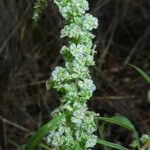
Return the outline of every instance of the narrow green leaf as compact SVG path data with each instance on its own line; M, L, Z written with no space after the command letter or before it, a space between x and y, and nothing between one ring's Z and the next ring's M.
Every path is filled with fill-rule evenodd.
M31 138L27 144L26 149L27 150L34 150L35 148L40 142L48 133L49 131L53 130L56 126L57 125L61 122L61 120L67 115L63 114L61 115L57 117L56 117L46 124L36 131L35 133Z
M131 64L128 64L135 69L138 73L140 73L141 76L149 83L150 83L150 76L143 71L143 70L136 66Z
M104 145L109 147L114 148L118 150L130 150L120 145L113 143L103 140L99 139L97 143Z
M44 143L40 143L39 146L44 149L47 150L53 150L45 144Z
M80 144L78 143L76 143L74 147L74 150L81 150Z
M136 131L133 125L130 120L129 121L126 117L122 116L114 116L109 118L107 117L95 117L98 119L102 121L104 121L114 124L121 126L131 131L132 132L136 132Z
M104 137L105 130L104 132L105 128L105 122L103 122L99 127L98 125L99 135L100 133L100 138L103 140L105 140L105 135ZM105 150L109 150L107 146L103 145L104 149Z

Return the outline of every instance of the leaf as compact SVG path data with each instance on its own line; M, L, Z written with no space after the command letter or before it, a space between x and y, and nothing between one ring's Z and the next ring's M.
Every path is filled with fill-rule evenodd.
M33 150L40 142L48 133L49 131L53 130L56 126L57 125L61 122L61 120L67 115L63 114L61 115L56 117L46 124L36 131L35 133L31 138L27 144L26 149L27 150Z
M143 71L143 70L136 66L131 64L128 64L135 69L139 74L140 72L140 74L150 85L150 76Z
M76 143L74 147L74 150L81 150L80 144L78 143Z
M44 143L40 143L39 146L44 149L47 150L53 150L45 144Z
M113 143L103 140L99 139L97 143L104 145L109 147L114 148L118 150L130 150L120 145Z
M99 127L98 125L99 135L100 133L100 138L103 140L105 140L104 132L105 128L106 123L105 125L104 121ZM107 146L104 145L103 148L104 146L104 150L109 150Z
M136 132L136 131L133 125L130 120L129 121L126 117L122 116L114 116L109 118L107 117L95 117L98 119L102 121L104 121L114 124L121 126L131 131L132 132Z

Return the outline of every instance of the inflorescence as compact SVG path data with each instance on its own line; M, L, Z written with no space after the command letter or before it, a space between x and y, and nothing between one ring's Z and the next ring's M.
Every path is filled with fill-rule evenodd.
M47 83L47 89L52 87L62 94L60 107L56 109L51 113L53 117L60 115L63 113L70 113L73 115L67 115L62 121L54 130L50 132L46 138L47 144L52 147L58 147L63 150L72 150L76 142L80 143L82 149L91 149L96 145L97 141L97 136L93 134L97 129L96 125L94 121L95 113L88 110L86 102L90 99L93 93L96 88L93 82L89 73L89 67L95 65L94 58L95 50L95 46L92 41L94 36L90 31L98 27L98 20L90 14L85 12L89 10L89 5L87 0L54 0L54 2L58 7L60 12L65 20L66 20L66 24L64 28L61 32L61 38L68 37L69 41L67 46L63 46L60 52L62 54L65 61L65 68L58 66L56 67ZM38 12L34 17L38 19Z

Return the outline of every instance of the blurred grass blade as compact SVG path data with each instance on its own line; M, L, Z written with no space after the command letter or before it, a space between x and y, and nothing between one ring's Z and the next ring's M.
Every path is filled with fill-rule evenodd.
M109 118L107 117L96 117L96 119L98 119L102 121L106 121L106 122L118 125L123 127L131 131L132 132L136 132L136 131L133 125L130 120L129 121L126 117L122 116L114 116Z
M53 130L56 126L57 125L61 122L61 120L67 115L63 114L61 115L56 117L46 124L36 131L34 135L33 135L27 144L26 149L27 150L34 150L35 148L40 142L48 133L49 131Z
M44 149L47 150L53 150L45 144L44 143L40 143L39 146Z
M74 147L74 150L81 150L80 144L78 143L76 143Z
M136 66L131 64L128 64L135 69L139 74L140 72L140 74L150 85L150 76L143 71L143 70Z
M99 139L97 143L110 147L118 150L130 150L120 145L113 143L103 140Z

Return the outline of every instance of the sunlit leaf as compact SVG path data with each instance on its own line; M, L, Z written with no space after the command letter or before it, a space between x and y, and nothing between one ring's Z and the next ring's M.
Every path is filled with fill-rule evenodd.
M118 125L123 127L131 131L131 132L135 132L136 131L133 125L130 120L129 121L126 117L122 116L115 116L111 117L107 118L109 117L95 117L98 119L102 121L106 121L106 122Z
M27 150L34 150L35 148L40 142L48 133L49 131L53 130L56 126L57 125L58 125L65 116L64 114L59 116L58 116L53 119L49 122L36 131L35 133L31 138L27 144L26 149Z

